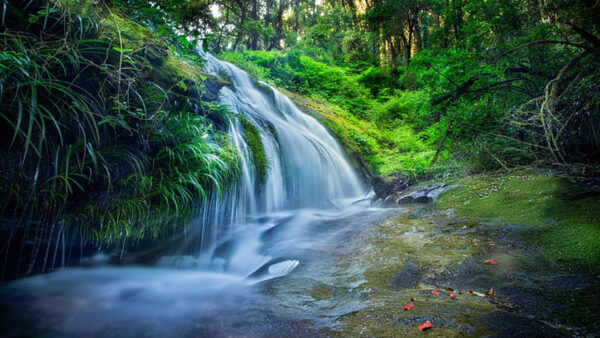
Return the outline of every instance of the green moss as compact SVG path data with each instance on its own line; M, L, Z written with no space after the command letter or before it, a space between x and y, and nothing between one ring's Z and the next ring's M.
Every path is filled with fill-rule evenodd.
M261 139L259 130L246 119L241 116L239 118L243 128L244 128L244 133L245 139L247 144L250 149L252 156L254 168L255 168L258 180L261 184L265 182L267 177L269 166Z
M600 198L592 197L581 199L573 199L579 190L565 177L558 177L547 171L526 171L507 175L484 176L454 180L452 183L460 186L442 195L438 202L441 207L454 209L458 216L467 219L484 219L494 221L500 226L511 224L523 225L520 232L530 243L541 246L545 249L544 256L548 259L558 263L564 270L589 270L598 271L600 264Z
M600 280L597 279L582 289L570 289L553 291L552 297L557 303L566 305L566 308L555 311L551 314L561 321L569 325L580 327L586 327L596 331L600 330L600 321L596 320L600 311L600 296L597 289L600 287Z

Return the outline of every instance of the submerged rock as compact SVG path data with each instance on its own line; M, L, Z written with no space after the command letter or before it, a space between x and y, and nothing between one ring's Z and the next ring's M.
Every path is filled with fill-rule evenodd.
M404 288L408 288L416 286L421 279L425 272L420 268L412 261L406 261L403 265L396 273L394 273L390 279L390 283L393 287Z
M539 321L515 314L501 311L496 311L482 316L480 319L488 328L499 332L496 337L566 337L568 336L555 328L549 325Z

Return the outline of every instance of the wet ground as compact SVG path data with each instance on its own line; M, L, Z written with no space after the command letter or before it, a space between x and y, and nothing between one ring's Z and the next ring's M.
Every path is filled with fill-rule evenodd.
M555 264L544 259L541 248L523 244L519 226L499 226L493 223L462 221L456 218L451 211L442 211L431 205L413 205L395 209L394 215L363 232L348 247L356 246L352 253L340 255L338 265L350 265L353 271L362 271L363 282L350 292L360 294L366 305L363 309L346 314L334 320L333 325L322 331L322 335L408 336L419 333L418 326L429 320L434 326L426 332L438 336L445 336L556 337L574 335L598 336L598 332L591 329L562 326L556 315L574 310L570 295L590 290L590 298L597 300L596 291L599 281L598 276L574 273L561 273ZM312 290L318 295L314 302L332 302L343 297L328 290L338 290L337 281ZM593 306L588 308L577 307L572 315L589 317L592 322L599 317ZM404 305L415 304L410 310L403 310ZM452 290L455 299L449 298ZM434 289L440 295L433 295Z
M598 276L580 273L562 273L555 264L544 259L541 248L523 244L519 227L460 220L449 210L440 210L434 205L408 205L390 209L370 209L338 218L312 222L300 241L282 237L286 230L274 228L260 237L266 243L278 243L279 250L300 263L288 276L255 283L247 279L219 273L137 267L108 267L88 269L69 269L20 281L2 288L0 336L27 336L165 337L296 336L412 336L419 333L418 326L429 320L433 327L424 333L436 336L556 337L574 335L598 336L597 330L560 325L559 314L571 313L598 319L593 306L572 308L572 296L590 289L591 303L597 300ZM415 304L412 309L402 310L408 304Z

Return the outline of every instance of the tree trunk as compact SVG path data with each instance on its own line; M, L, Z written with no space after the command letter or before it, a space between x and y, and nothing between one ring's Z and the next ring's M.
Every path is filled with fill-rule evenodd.
M251 50L256 50L257 48L259 34L256 25L259 19L258 16L258 0L252 0L252 8L251 12L250 17L253 21L252 27L251 29L247 47Z
M435 154L430 163L429 168L430 169L433 167L437 160L440 153L443 148L446 141L450 133L452 126L452 121L451 121L447 128L443 137L437 149Z

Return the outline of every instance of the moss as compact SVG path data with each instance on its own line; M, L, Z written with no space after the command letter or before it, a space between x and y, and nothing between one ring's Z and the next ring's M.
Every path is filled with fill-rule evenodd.
M269 166L261 139L259 130L251 123L246 119L241 116L239 118L243 128L244 128L244 134L246 142L251 152L254 167L256 171L258 182L261 184L266 182Z
M89 16L99 18L101 25L99 38L111 41L114 45L134 57L135 64L141 71L143 77L157 84L165 90L170 90L172 95L190 97L205 101L211 101L218 100L218 93L222 87L232 85L229 81L203 71L200 64L179 58L169 50L168 44L158 35L146 27L126 17L117 9L102 8L90 5L86 5L79 9Z
M600 311L600 296L597 291L600 286L600 280L596 279L594 282L582 289L570 289L554 291L552 296L556 302L566 305L565 308L558 311L553 311L552 315L559 319L561 322L578 327L586 327L597 332L600 330L600 321L596 320Z
M566 271L586 270L598 271L600 266L600 198L594 197L575 199L578 189L567 177L559 177L548 171L531 170L507 175L495 175L458 179L451 182L460 186L447 192L439 199L438 204L444 208L453 208L458 216L467 219L479 219L492 220L499 226L510 224L522 225L520 232L528 242L541 246L545 249L544 257L557 263Z

